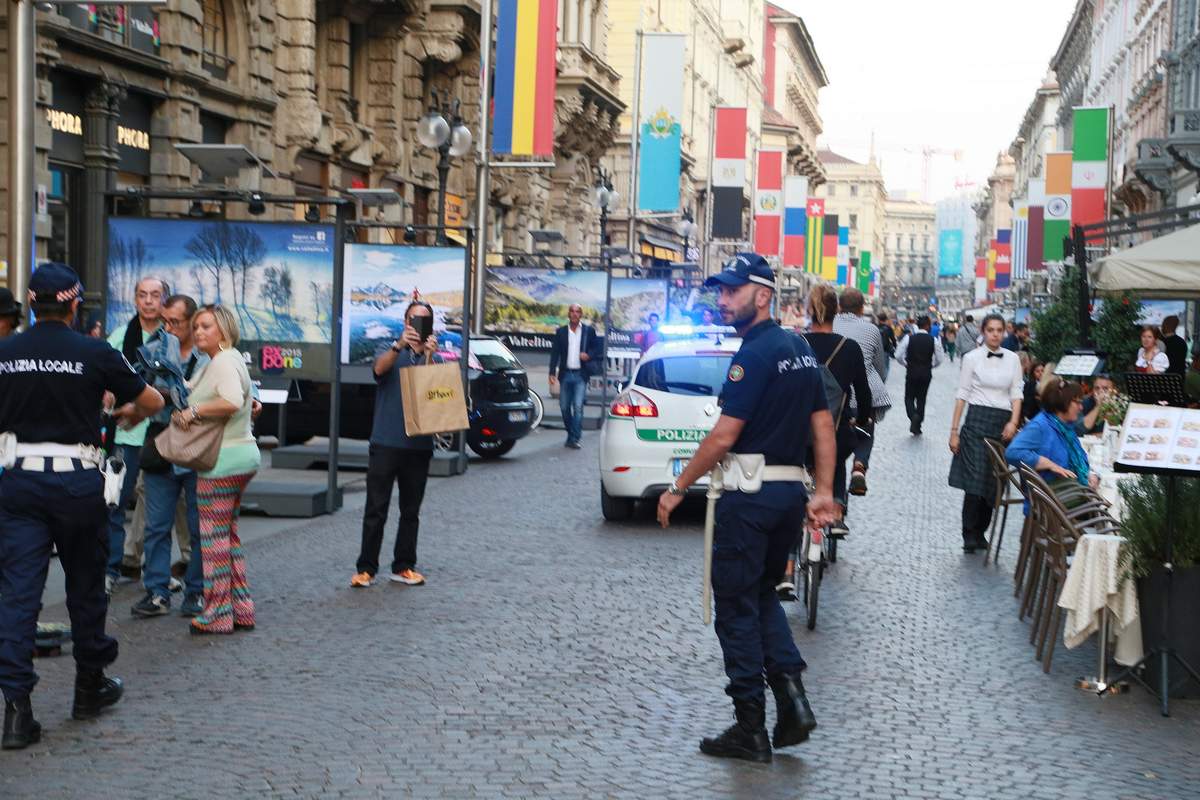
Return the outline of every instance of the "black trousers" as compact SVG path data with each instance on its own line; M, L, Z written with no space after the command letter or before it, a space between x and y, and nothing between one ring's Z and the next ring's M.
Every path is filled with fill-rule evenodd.
M372 444L369 448L369 460L367 476L367 494L364 512L361 550L357 562L357 571L376 575L394 482L399 490L399 522L393 554L392 571L398 572L415 567L420 509L426 486L432 451L395 448Z
M907 415L910 421L916 424L918 431L923 422L925 415L927 393L931 382L931 374L920 372L906 374L905 385L905 405Z
M983 497L967 493L964 497L962 509L962 527L964 544L974 544L985 539L985 535L990 525L994 509L993 501Z

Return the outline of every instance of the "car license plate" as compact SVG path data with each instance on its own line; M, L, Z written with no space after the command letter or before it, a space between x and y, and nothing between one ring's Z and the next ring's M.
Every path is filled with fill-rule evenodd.
M672 476L676 478L680 476L686 467L689 460L687 459L676 458L672 460Z
M510 411L508 414L508 422L523 422L527 420L527 412L523 411Z

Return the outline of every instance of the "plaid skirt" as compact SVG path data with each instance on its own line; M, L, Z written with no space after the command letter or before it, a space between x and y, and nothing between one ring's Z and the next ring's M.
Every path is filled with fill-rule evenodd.
M1011 418L1011 410L969 404L965 419L959 430L960 442L958 452L953 458L949 475L949 485L970 494L979 496L994 501L995 480L983 441L984 438L1000 439L1005 426Z

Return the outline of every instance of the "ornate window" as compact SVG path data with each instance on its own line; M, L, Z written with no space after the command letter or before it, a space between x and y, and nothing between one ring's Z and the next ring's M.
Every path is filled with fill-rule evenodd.
M229 29L224 0L203 0L203 22L202 65L205 71L214 77L222 79L227 78L232 61L229 55L229 44L228 35Z

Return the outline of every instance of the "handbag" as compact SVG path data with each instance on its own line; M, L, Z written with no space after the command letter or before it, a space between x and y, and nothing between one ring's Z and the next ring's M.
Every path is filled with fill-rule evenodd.
M460 365L453 363L431 363L431 355L427 354L425 363L399 369L399 376L406 434L410 436L429 435L460 431L469 427L466 402L463 390L463 381Z
M161 433L154 440L158 452L163 459L177 466L200 472L208 471L214 468L217 462L225 428L225 420L199 420L192 423L186 430L176 425L170 425Z
M163 458L156 445L156 437L166 429L170 423L156 422L150 422L147 429L145 439L140 457L139 467L142 471L153 474L164 474L171 469L171 463Z

